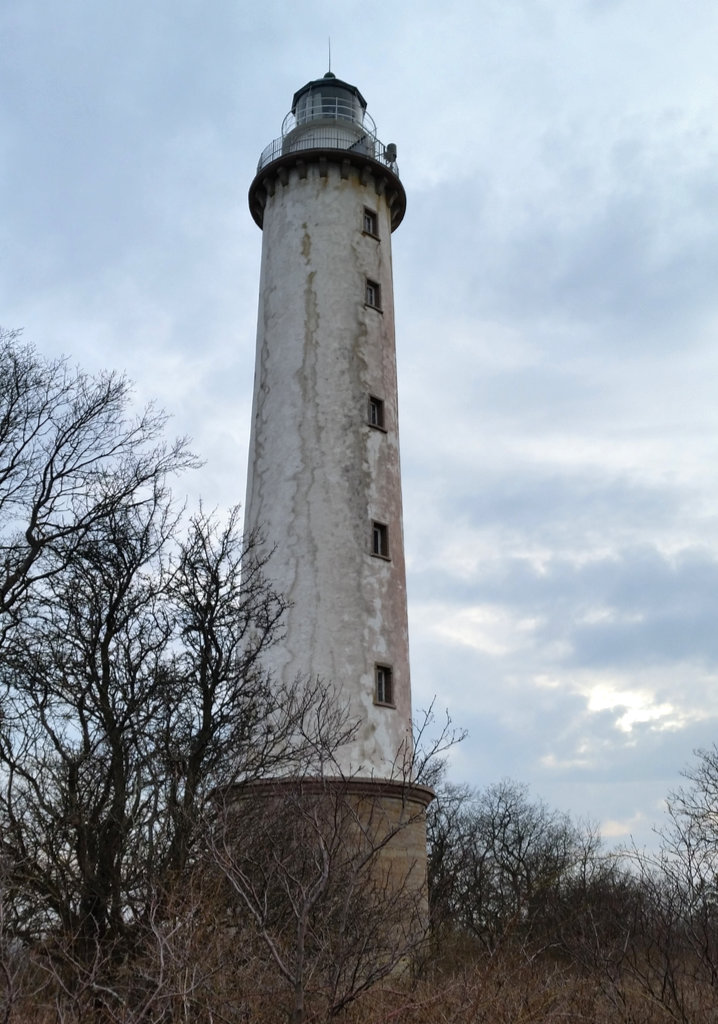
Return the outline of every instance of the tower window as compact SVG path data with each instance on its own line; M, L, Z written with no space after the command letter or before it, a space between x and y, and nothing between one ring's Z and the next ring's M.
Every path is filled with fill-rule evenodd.
M383 400L370 395L368 402L368 422L370 426L383 430L385 429L384 404Z
M377 238L378 238L378 221L376 212L370 209L365 207L363 214L363 232Z
M377 309L381 309L381 293L380 286L377 282L367 279L365 287L365 303L368 305Z
M377 557L389 559L388 528L386 524L374 521L372 524L372 554Z
M385 705L394 706L393 691L393 685L392 670L390 666L377 664L375 667L375 703Z

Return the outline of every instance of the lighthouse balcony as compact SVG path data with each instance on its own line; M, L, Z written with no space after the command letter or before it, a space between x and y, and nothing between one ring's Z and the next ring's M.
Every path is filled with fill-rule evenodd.
M396 161L396 147L392 145L385 146L376 136L373 124L360 124L348 117L344 117L338 108L334 117L324 111L321 116L304 119L299 123L291 114L285 120L283 135L268 145L261 154L257 169L258 173L274 161L289 154L312 150L338 150L365 156L385 166L397 177L399 173Z

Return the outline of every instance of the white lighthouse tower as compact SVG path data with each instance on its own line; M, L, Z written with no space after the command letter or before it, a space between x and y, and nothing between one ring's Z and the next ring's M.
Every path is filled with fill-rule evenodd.
M336 773L345 779L375 781L387 796L397 784L411 750L411 704L399 448L391 245L391 234L403 219L407 197L398 175L395 146L380 143L360 90L329 73L297 91L279 137L265 149L249 191L250 210L263 235L252 426L246 505L246 530L257 528L276 551L268 568L277 590L290 602L284 640L273 650L269 666L279 679L319 678L331 686L357 726L354 739L337 751ZM426 806L431 792L410 784L414 800Z

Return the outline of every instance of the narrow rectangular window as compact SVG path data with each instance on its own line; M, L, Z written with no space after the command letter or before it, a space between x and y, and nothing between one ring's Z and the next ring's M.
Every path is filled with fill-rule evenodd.
M386 524L374 521L372 525L372 555L386 559L390 558L389 557L388 528Z
M390 705L394 705L393 694L393 689L392 670L390 666L384 665L375 665L375 701L377 704Z
M364 233L369 234L375 237L378 237L378 222L376 212L370 209L365 207L363 215L363 229Z
M374 396L370 395L368 405L368 421L370 426L383 430L385 429L384 410L384 401Z
M381 309L381 295L380 286L377 282L367 279L365 289L365 303L377 309Z

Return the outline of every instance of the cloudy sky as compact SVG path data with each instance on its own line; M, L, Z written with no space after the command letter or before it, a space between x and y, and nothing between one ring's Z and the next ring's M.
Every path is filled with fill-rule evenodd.
M478 786L511 776L556 807L594 819L612 843L645 838L693 751L718 739L718 68L718 6L705 0L353 0L343 1L139 0L8 0L0 9L3 63L0 69L0 324L18 328L46 354L65 353L88 369L120 368L135 378L139 400L156 397L207 461L182 487L220 509L244 498L261 236L247 211L246 194L261 149L278 135L295 90L326 71L329 35L335 74L362 89L383 141L396 141L409 210L393 240L414 700L422 708L434 696L471 735L453 756L451 777Z

